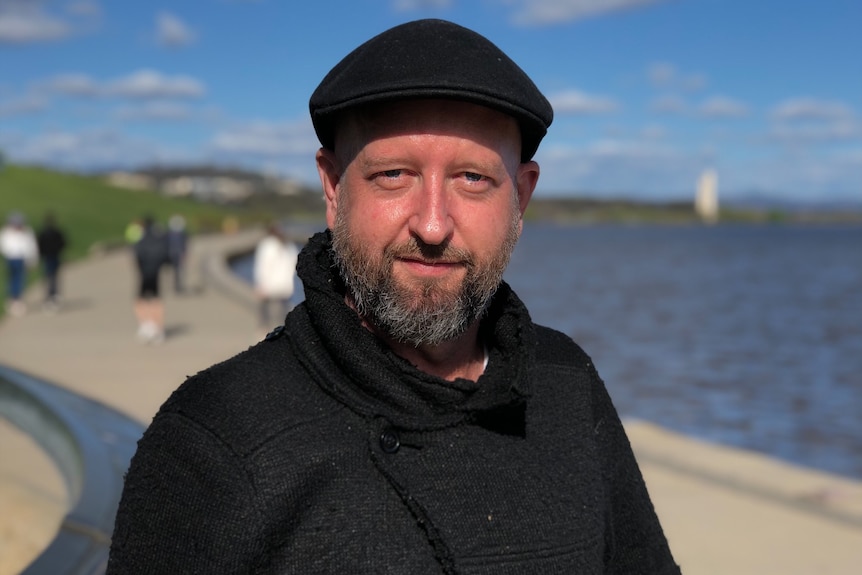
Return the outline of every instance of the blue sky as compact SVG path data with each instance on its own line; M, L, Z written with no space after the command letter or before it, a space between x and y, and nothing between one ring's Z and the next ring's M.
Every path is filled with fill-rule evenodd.
M148 165L214 163L258 169L316 184L313 155L318 146L307 114L307 99L325 73L353 47L397 23L428 17L446 18L480 32L506 51L534 80L555 107L555 120L536 157L543 170L537 194L667 200L691 197L698 176L705 168L716 168L722 198L758 193L796 200L862 200L862 1L849 0L359 0L322 2L275 0L172 0L137 2L125 0L0 0L0 147L11 161L84 171Z

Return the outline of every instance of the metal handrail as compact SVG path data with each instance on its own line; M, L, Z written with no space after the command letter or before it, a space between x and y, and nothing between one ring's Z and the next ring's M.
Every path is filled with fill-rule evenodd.
M115 515L122 491L124 475L144 429L142 424L101 403L81 396L28 374L0 365L0 414L36 441L53 460L63 477L71 504L56 536L45 550L23 571L23 575L99 575L105 572Z

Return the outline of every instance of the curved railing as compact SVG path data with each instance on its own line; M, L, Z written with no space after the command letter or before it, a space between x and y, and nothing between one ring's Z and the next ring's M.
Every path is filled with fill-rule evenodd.
M99 575L105 570L116 511L122 491L124 474L144 428L140 423L100 403L83 397L19 371L0 365L0 416L7 419L36 441L52 459L63 477L69 497L70 509L63 520L56 536L45 551L24 570L23 575Z

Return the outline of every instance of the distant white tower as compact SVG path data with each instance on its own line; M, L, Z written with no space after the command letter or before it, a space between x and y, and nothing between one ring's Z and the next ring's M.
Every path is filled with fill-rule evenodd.
M717 175L714 169L707 169L701 175L698 181L695 202L695 211L702 220L707 223L715 223L718 219L719 214L718 191L718 180Z

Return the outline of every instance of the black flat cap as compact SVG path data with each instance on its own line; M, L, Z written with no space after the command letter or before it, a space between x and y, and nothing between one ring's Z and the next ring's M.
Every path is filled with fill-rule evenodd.
M522 161L528 161L533 157L553 118L553 108L528 76L504 53L486 38L471 30L444 20L426 19L406 23L390 29L372 38L351 52L327 74L310 98L309 107L314 128L323 147L333 149L337 118L340 113L359 106L397 100L423 98L455 99L487 106L514 117L520 125L522 141Z

